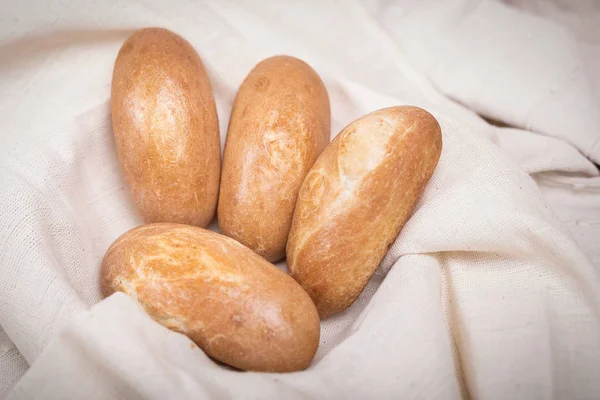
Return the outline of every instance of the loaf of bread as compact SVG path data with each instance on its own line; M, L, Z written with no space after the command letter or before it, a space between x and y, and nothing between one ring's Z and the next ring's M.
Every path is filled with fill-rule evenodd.
M217 113L210 83L201 60L195 50L186 40L165 29L152 28L141 30L132 35L123 45L116 60L113 73L111 100L113 130L121 168L138 211L146 222L172 222L203 226L208 225L215 213L220 175L220 143Z
M287 248L288 269L294 279L302 285L314 301L322 318L345 309L353 303L367 283L408 218L419 197L434 171L441 153L442 145L441 129L435 118L423 109L409 106L399 106L376 111L356 120L343 129L324 151L306 177L302 185L294 215Z
M270 261L275 261L285 257L285 248L299 189L306 174L330 140L330 108L327 92L317 73L303 61L287 56L277 56L262 61L252 70L242 84L237 94L231 115L225 147L218 210L218 221L222 233L239 241Z
M319 343L319 317L315 307L308 295L291 277L249 249L232 239L204 229L180 224L159 223L141 226L126 233L116 240L107 251L101 266L101 288L104 295L108 296L117 291L124 292L136 299L153 319L168 328L186 335L212 358L242 370L281 372L302 370L310 364Z

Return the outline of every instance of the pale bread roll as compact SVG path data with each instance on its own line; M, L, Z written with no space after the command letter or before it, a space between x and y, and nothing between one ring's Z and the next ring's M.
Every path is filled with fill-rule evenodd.
M119 237L106 252L101 269L101 288L105 297L117 291L125 292L138 301L152 318L169 329L185 334L210 356L224 363L244 370L282 372L302 370L309 365L318 347L320 327L318 314L309 296L293 279L249 249L234 240L211 231L186 225L161 223L145 225L134 229Z
M146 222L177 222L204 227L209 224L215 213L220 175L220 143L217 113L210 83L200 58L192 46L181 37L165 29L151 28L138 31L123 44L115 63L113 74L111 100L113 131L116 142L120 165L138 211Z
M345 309L353 303L367 283L408 218L417 200L433 173L441 153L442 145L441 129L435 118L425 110L409 106L399 106L376 111L356 120L343 129L325 150L309 172L301 188L287 246L287 262L289 272L307 291L315 303L322 318Z
M251 71L242 84L237 94L231 115L225 147L218 210L218 221L222 233L239 241L270 261L275 261L285 257L285 248L299 189L306 174L330 140L330 108L326 89L316 72L303 61L287 56L277 56L262 61Z

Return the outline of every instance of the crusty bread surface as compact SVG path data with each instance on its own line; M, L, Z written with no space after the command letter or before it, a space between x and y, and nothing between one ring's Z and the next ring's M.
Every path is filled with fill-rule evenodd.
M209 224L215 213L220 175L220 143L217 113L210 83L200 58L190 43L174 33L160 28L148 28L136 32L122 45L114 65L111 94L112 124L120 165L138 211L146 222L166 222L183 223L203 227Z
M421 108L409 106L397 106L376 111L357 119L342 130L324 151L307 175L300 190L287 246L287 262L289 272L307 291L315 303L322 318L344 310L354 302L365 286L410 215L420 195L433 174L442 150L442 138L440 126L433 116Z
M291 277L249 249L232 239L205 229L180 224L158 223L137 227L118 238L107 251L101 266L101 287L104 297L121 290L136 299L152 318L167 328L185 334L212 358L242 370L285 372L302 370L309 365L318 347L320 330L318 313L309 296Z
M316 72L303 61L287 56L276 56L262 61L251 71L242 84L236 96L229 124L225 147L218 210L218 221L222 233L239 241L270 261L277 261L285 256L285 248L299 189L306 174L330 140L330 107L326 89Z

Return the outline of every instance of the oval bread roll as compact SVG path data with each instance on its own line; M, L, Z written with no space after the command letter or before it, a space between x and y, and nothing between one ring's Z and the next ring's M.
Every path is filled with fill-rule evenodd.
M220 143L217 113L210 83L201 60L193 48L186 40L165 29L150 28L141 30L132 35L123 45L116 60L113 73L111 103L113 130L121 167L137 208L146 222L173 222L201 226L208 226L214 215L217 201L220 172Z
M308 174L301 188L287 247L287 260L289 272L307 291L315 303L322 318L345 309L353 303L365 286L400 231L420 195L433 173L441 153L442 141L440 126L434 117L424 110L416 107L402 106L378 110L354 121L342 130L321 155Z
M270 261L275 261L285 257L285 248L299 189L306 174L330 140L330 108L327 92L320 78L312 68L302 61L289 56L278 56L264 60L253 69L242 84L237 94L231 115L225 147L218 211L218 219L221 232L239 241Z
M120 290L136 299L154 320L168 328L186 335L210 356L219 361L243 370L282 372L302 370L309 365L318 347L320 325L316 309L306 292L288 275L236 241L208 230L185 225L161 223L141 226L124 234L111 245L103 260L101 270L101 290L106 297Z

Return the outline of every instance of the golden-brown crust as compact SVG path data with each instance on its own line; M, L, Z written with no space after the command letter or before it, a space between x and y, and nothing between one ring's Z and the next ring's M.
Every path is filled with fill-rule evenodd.
M367 283L408 218L421 193L432 175L440 156L442 147L441 129L435 118L426 111L417 107L403 106L383 109L366 115L346 126L324 151L308 174L301 188L287 247L287 262L290 273L307 291L315 303L321 318L342 311L352 304Z
M241 242L270 261L275 261L284 257L287 238L299 189L305 175L328 143L330 136L330 110L327 92L320 78L312 68L302 61L289 56L277 56L262 61L248 75L238 91L231 115L225 147L218 211L219 226L223 233Z
M107 251L102 263L100 280L102 292L106 297L117 291L125 292L137 300L152 318L168 328L185 334L214 359L244 370L283 372L302 370L309 365L317 349L319 340L319 319L316 309L309 296L292 278L249 249L232 239L204 229L178 224L160 223L145 225L134 229L119 237Z
M174 222L200 226L208 226L214 215L217 201L220 172L220 143L217 113L210 83L200 58L191 45L181 37L167 30L158 28L148 28L136 32L123 45L116 60L113 73L111 100L113 129L121 167L137 208L146 222Z

